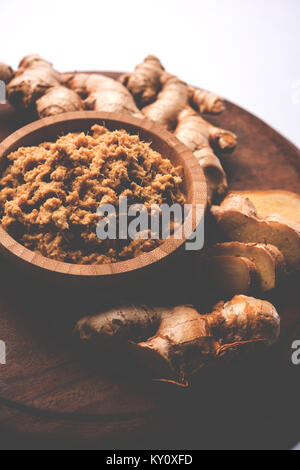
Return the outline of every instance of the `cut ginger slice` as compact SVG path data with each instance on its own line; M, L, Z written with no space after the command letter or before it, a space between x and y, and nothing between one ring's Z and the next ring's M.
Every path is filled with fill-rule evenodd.
M281 190L274 190L262 191L256 190L258 191L235 191L231 194L240 195L249 199L253 204L257 210L257 214L260 219L264 219L270 215L277 214L282 216L289 220L300 224L300 195L295 193Z
M240 294L247 294L255 291L258 286L258 279L257 270L255 264L247 258L230 256L209 256L204 258L201 268L205 275L204 283L208 283L208 287L213 286L214 291L221 293L224 295L229 296Z
M259 280L259 288L262 293L274 289L285 273L285 261L283 256L279 249L272 245L256 244L251 244L236 242L229 242L215 245L209 252L212 256L228 257L240 257L247 258L255 264Z
M242 196L230 194L223 202L220 206L212 206L211 212L223 234L228 241L237 241L245 243L261 243L274 245L281 251L284 256L287 265L288 271L295 271L300 269L300 225L285 218L279 215L273 215L259 220L255 207L250 200Z

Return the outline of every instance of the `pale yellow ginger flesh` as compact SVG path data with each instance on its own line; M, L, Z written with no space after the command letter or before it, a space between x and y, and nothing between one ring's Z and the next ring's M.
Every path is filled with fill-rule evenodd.
M255 207L250 200L242 196L233 194L228 196L220 206L212 206L211 212L218 226L228 241L237 241L245 243L260 243L273 245L279 249L283 255L287 266L288 271L295 271L300 269L300 224L291 221L279 215L271 215L263 219L259 218Z
M40 98L36 101L37 110L39 117L43 118L60 114L70 112L80 111L84 109L84 106L80 96L71 90L63 86L57 86L47 90L47 92Z
M120 82L127 87L134 97L139 106L142 107L151 103L156 100L157 96L162 89L166 74L165 69L158 58L154 56L147 56L143 62L136 66L135 70L131 73L125 74L120 77ZM202 113L206 112L216 114L222 112L225 108L224 100L220 97L210 92L190 87L188 89L190 104L195 107Z
M125 85L134 97L136 101L141 107L152 103L156 98L161 88L161 79L164 72L164 68L158 58L154 56L147 56L143 63L138 65L135 69L133 73L122 75L119 80L124 85Z
M274 289L281 280L285 274L286 267L283 255L275 246L262 244L252 244L236 242L229 242L215 245L207 253L208 259L208 263L211 258L219 257L221 258L226 257L232 261L227 261L227 274L222 266L222 261L220 261L220 268L219 275L221 284L228 282L228 278L232 280L231 269L234 270L234 260L244 258L246 258L254 263L258 281L256 287L257 291L266 292ZM232 268L230 267L230 263L232 263Z
M204 171L208 186L208 199L210 204L213 199L223 197L227 190L227 179L221 163L213 149L214 148L222 152L234 149L237 143L237 138L234 133L216 127L202 118L197 111L203 112L220 113L224 108L224 101L219 97L211 93L192 88L175 76L167 73L159 60L153 56L148 56L142 64L138 65L134 71L121 77L120 81L125 85L135 98L143 113L146 117L174 132L178 139L188 146L194 153Z
M226 193L228 188L227 178L220 161L215 154L210 144L210 134L209 129L199 114L187 106L179 115L178 122L175 132L175 136L187 146L192 151L203 170L208 184L208 200L210 203L216 194L220 197Z
M202 289L215 291L220 295L228 297L239 294L251 294L258 290L258 275L256 265L249 259L245 257L236 257L224 254L216 256L210 255L203 258L199 264L198 268L199 279L197 275L197 281L201 286Z
M144 117L137 107L131 94L121 83L108 77L101 75L91 75L78 73L78 74L65 75L63 79L65 84L82 97L85 98L85 107L90 110L120 113L126 113L138 118L142 118Z
M251 191L234 191L233 194L240 195L249 199L255 207L259 218L263 219L271 215L277 214L284 217L292 222L300 223L300 195L292 192L281 190L268 190L266 191L255 190Z
M206 113L218 114L225 110L225 104L223 99L217 95L213 93L203 90L197 89L189 86L189 91L191 103L200 113Z
M185 107L188 101L188 89L187 85L175 76L165 73L162 79L162 90L158 95L155 101L142 109L143 114L149 119L153 121L157 124L166 127L171 131L176 125L180 111Z

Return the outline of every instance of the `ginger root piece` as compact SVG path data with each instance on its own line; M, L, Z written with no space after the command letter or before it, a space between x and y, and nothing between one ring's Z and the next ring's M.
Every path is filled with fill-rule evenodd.
M61 78L63 85L67 87L72 90L79 95L82 99L86 99L88 96L88 92L86 86L87 81L91 76L90 74L84 73L73 73L69 74L62 74Z
M108 77L101 75L96 75L80 74L80 73L63 77L64 83L68 86L75 92L85 99L85 108L95 110L109 112L124 112L138 118L143 118L144 116L137 107L131 94L121 83Z
M9 101L17 108L26 109L31 109L35 107L36 100L43 96L49 88L60 85L60 74L54 70L52 64L37 55L31 55L24 58L20 63L19 68L14 77L7 86L7 92Z
M161 77L165 70L158 58L154 56L147 56L143 63L138 65L132 73L122 75L119 80L131 93L134 97L137 103L142 107L153 102L161 88Z
M211 208L211 212L220 228L228 240L246 243L261 243L273 245L281 251L286 261L288 271L295 271L300 269L300 224L292 222L278 215L269 216L264 219L259 219L254 205L247 199L241 196L235 195L229 195L220 206L215 206Z
M222 347L216 352L219 357L234 347L234 345L240 346L244 343L253 343L262 341L269 346L273 345L278 339L280 334L280 318L275 308L271 303L251 297L247 297L243 295L237 295L228 303L221 302L215 306L215 308L208 321L213 334L218 340Z
M208 189L208 199L210 203L215 195L220 197L225 195L228 188L227 177L219 159L218 158L211 147L209 142L210 136L208 128L203 122L202 118L191 107L187 107L178 115L178 123L175 132L175 136L189 148L193 152L204 172L207 181Z
M12 80L13 76L13 71L11 67L2 62L0 62L0 81L2 81L6 84L10 82Z
M155 102L141 109L145 115L157 123L171 129L178 117L180 111L189 106L189 102L201 112L220 113L224 108L224 100L216 95L206 91L190 87L175 76L167 73L158 58L154 56L148 56L142 64L138 65L133 73L123 75L120 80L131 92L139 104L146 104L148 100L152 101L157 97ZM207 126L211 142L218 148L222 150L235 148L237 141L237 137L232 132L217 128L203 119L203 127ZM161 89L160 93L157 92Z
M32 110L37 111L40 118L46 117L67 112L83 110L83 106L79 97L73 92L62 85L62 75L54 69L51 63L43 59L37 55L31 55L25 57L20 63L19 68L14 77L7 86L8 99L12 105L19 109Z
M253 191L235 191L231 194L240 195L249 199L253 203L256 208L257 212L259 218L263 219L271 215L278 214L293 222L300 223L300 195L292 192L281 190L273 190L263 191L255 190Z
M144 338L150 336L155 333L160 321L161 315L160 309L156 309L148 306L139 306L129 305L107 311L107 312L81 319L77 324L75 330L79 335L81 340L90 342L93 341L106 345L127 341L127 340L139 342Z
M249 259L245 257L238 257L227 255L222 255L212 256L214 255L204 256L200 263L200 277L198 282L207 287L205 289L213 289L214 292L218 292L223 296L228 297L239 294L251 294L258 290L259 284L258 272L255 264ZM204 277L202 278L201 273Z
M82 341L93 346L98 345L102 347L115 347L123 343L130 347L142 365L152 370L156 378L160 380L174 382L181 385L188 385L190 378L201 369L208 367L227 357L237 356L240 352L251 351L259 345L270 346L276 342L280 333L280 318L274 306L267 302L240 295L235 297L228 303L221 302L216 306L211 314L203 315L199 314L197 310L188 306L180 306L172 308L153 308L142 306L130 306L84 318L77 323L74 333Z
M79 95L73 91L63 86L57 86L47 90L47 91L42 97L37 100L36 105L38 114L40 118L43 118L60 114L70 112L79 111L84 109L83 103Z
M201 113L205 113L218 114L225 110L225 104L223 98L222 98L215 94L204 90L198 89L189 86L189 92L191 105L195 107Z
M232 132L215 126L205 120L200 116L201 121L202 119L203 126L206 126L208 131L209 135L210 142L212 146L222 151L231 150L235 148L237 144L237 136Z
M236 242L229 242L215 245L208 251L208 259L219 257L221 258L218 277L221 277L221 282L228 283L228 279L224 279L226 275L232 279L231 272L235 275L236 273L234 265L236 259L242 259L246 258L254 263L259 281L258 287L261 293L273 290L283 277L286 271L285 261L282 253L274 245L256 244L251 244ZM222 263L224 257L229 258L227 265L227 272ZM222 274L224 274L224 278L222 280Z
M148 101L153 102L142 108L143 114L149 119L171 131L175 130L175 135L190 149L194 152L203 169L208 182L209 194L208 198L210 203L214 196L223 197L228 187L226 175L218 158L213 151L210 144L221 151L233 149L237 143L237 139L234 133L216 127L205 120L189 106L190 100L196 106L208 109L212 112L221 111L223 101L215 95L191 88L175 76L166 72L158 59L153 56L148 56L142 64L138 65L133 73L122 76L120 80L131 92L141 107ZM82 87L77 87L79 93Z
M126 74L120 77L121 83L126 86L133 95L138 105L142 107L153 102L161 89L162 85L162 81L165 74L165 69L158 58L152 55L146 57L143 63L138 65L132 73ZM225 109L224 100L218 96L210 92L189 87L189 95L191 104L197 108L200 112L219 113Z
M157 124L167 128L167 129L172 130L176 125L179 114L188 103L188 85L175 76L167 73L165 73L161 78L162 89L160 93L159 93L155 102L147 106L142 109L143 114L149 119L153 121Z

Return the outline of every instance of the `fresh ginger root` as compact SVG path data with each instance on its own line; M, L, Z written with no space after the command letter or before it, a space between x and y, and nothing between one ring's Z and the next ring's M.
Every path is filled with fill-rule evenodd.
M189 87L190 104L196 108L201 114L204 113L218 114L224 111L225 107L224 100L216 94L203 90L198 89L191 87Z
M24 58L20 63L19 68L14 77L7 85L7 90L8 98L12 105L19 109L38 111L39 117L44 117L71 111L78 111L83 109L81 101L75 93L73 93L61 84L61 74L54 69L52 64L37 55L31 55Z
M292 192L281 190L250 190L246 191L234 191L233 194L242 196L250 200L254 205L257 211L258 218L263 219L271 215L279 215L291 221L300 224L300 195Z
M243 243L261 243L273 245L279 249L283 255L285 260L288 272L292 272L300 270L300 224L291 221L279 215L274 214L269 216L264 219L259 219L255 207L250 200L240 195L230 194L222 203L220 206L212 206L211 213L215 220L218 227L228 241L237 241Z
M122 75L119 80L124 86L126 86L134 97L139 106L143 107L153 102L161 88L161 77L164 72L164 68L158 58L154 56L147 56L143 63L138 65L132 73Z
M73 74L75 75L65 76L64 79L65 83L75 92L85 98L85 107L88 109L92 109L98 111L113 112L117 113L120 112L127 113L138 118L143 118L143 115L137 107L131 94L121 83L103 75Z
M0 81L2 81L6 84L10 82L12 80L13 76L13 71L11 67L2 62L0 62Z
M149 105L142 108L142 112L147 118L152 120L158 124L165 127L171 131L175 129L175 134L189 149L193 151L199 163L203 169L208 183L208 199L210 203L215 196L220 197L225 195L228 187L226 175L220 161L213 151L212 146L222 150L233 149L236 145L237 141L236 136L232 133L216 127L204 120L198 113L188 106L189 98L189 89L187 85L176 77L167 73L162 71L160 80L162 88L154 102Z
M213 246L206 252L207 264L207 269L210 270L211 260L219 260L218 272L217 274L222 288L227 284L234 286L235 292L239 289L239 293L245 293L240 289L240 285L243 281L243 277L240 273L235 281L233 274L234 272L234 267L233 263L241 259L247 259L254 264L258 283L257 284L255 292L266 292L274 289L286 274L286 266L284 256L278 248L272 245L255 243L242 243L234 241L233 242L221 243ZM224 268L222 261L225 257L228 259L227 266ZM214 276L212 284L215 289L214 282L216 276Z
M220 112L224 103L222 99L211 93L198 90L192 88L175 76L167 73L159 60L153 56L148 56L142 64L138 65L133 73L124 75L117 81L101 75L78 73L64 75L57 72L49 62L36 55L32 55L24 58L21 62L19 68L14 77L7 86L8 99L16 108L36 110L40 118L72 111L79 111L83 109L120 113L127 113L138 118L147 118L171 131L175 131L178 138L194 151L199 162L203 169L208 182L209 200L213 200L214 196L223 196L227 189L227 182L226 175L218 158L211 148L222 151L232 149L236 146L236 136L232 133L216 127L205 120L191 108L190 104L201 111Z
M207 142L207 145L222 151L227 150L231 150L235 148L237 144L237 138L235 134L230 131L216 127L204 119L195 111L190 107L186 107L178 117L178 124L174 134L181 140L177 133L179 128L185 135L185 144L190 148L193 141L195 147L195 139L197 134L198 136L197 141L203 141ZM187 126L187 131L185 134L185 126ZM187 145L188 141L190 145Z
M45 94L40 98L36 102L37 111L40 118L43 118L60 114L70 112L79 111L84 109L83 103L79 95L73 91L63 86L55 86L54 88L49 88Z
M175 76L167 73L164 73L161 80L162 89L153 103L147 106L142 109L143 114L149 119L153 121L157 124L167 128L169 131L173 130L177 122L179 114L186 105L188 101L188 89L187 85Z
M127 87L134 97L139 106L142 107L153 102L162 88L165 79L164 76L166 74L165 69L158 58L154 56L147 56L143 63L138 65L132 73L126 74L120 77L121 83ZM189 97L191 104L197 108L201 112L199 113L207 112L215 114L222 112L225 108L224 100L215 94L190 87L188 89Z
M123 76L119 79L129 90L135 98L138 104L142 109L142 113L148 118L171 131L175 130L175 134L195 155L204 171L208 185L208 197L210 204L215 196L219 198L225 195L228 187L227 178L219 158L215 155L213 148L222 151L233 149L237 143L237 139L234 133L216 127L202 118L195 108L201 112L220 113L224 108L224 101L214 94L190 87L175 76L167 73L159 60L153 56L148 56L143 63L137 66L134 72ZM148 102L152 103L145 106Z
M175 132L175 136L189 148L193 152L204 172L208 185L208 200L210 204L215 195L222 196L225 194L228 188L227 177L219 159L215 154L210 144L210 135L209 128L203 121L202 117L191 108L187 107L178 115L178 123Z
M207 129L209 136L210 141L212 146L222 151L231 150L235 148L237 144L237 136L232 132L215 126L205 120L200 116L202 123Z
M75 327L75 333L81 341L94 346L98 344L101 348L118 347L122 343L128 345L142 365L151 369L157 379L173 382L182 385L188 385L190 378L200 370L215 364L221 359L236 356L239 352L251 350L260 345L269 346L277 341L280 331L280 318L274 306L268 302L240 295L226 303L222 302L217 305L210 314L204 315L199 314L197 310L188 306L180 306L172 308L160 308L140 306L128 306L81 319Z

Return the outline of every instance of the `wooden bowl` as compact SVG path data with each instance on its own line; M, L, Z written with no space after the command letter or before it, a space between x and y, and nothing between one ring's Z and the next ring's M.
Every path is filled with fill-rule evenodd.
M206 206L207 194L205 177L194 155L170 133L146 119L141 120L130 117L130 115L88 111L65 114L40 120L30 124L13 133L0 144L0 160L4 165L6 156L20 147L37 145L45 141L55 141L58 136L69 132L88 131L93 124L99 123L105 125L109 130L124 129L131 134L138 134L142 140L151 143L152 148L171 160L174 165L183 165L185 176L185 191L188 203L193 205L200 204ZM99 285L110 286L127 278L133 278L158 266L183 247L187 238L179 240L171 239L163 243L159 248L133 259L108 265L78 265L61 262L46 258L27 249L15 240L0 226L0 252L29 274L36 274L45 278L49 281L99 281ZM196 228L196 221L193 219L193 232Z

